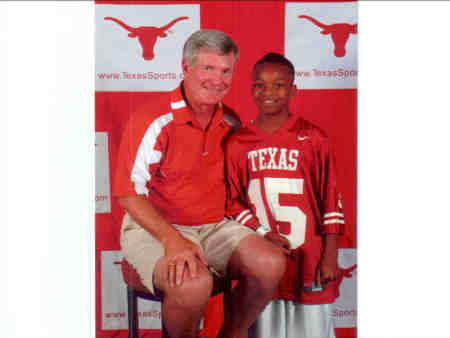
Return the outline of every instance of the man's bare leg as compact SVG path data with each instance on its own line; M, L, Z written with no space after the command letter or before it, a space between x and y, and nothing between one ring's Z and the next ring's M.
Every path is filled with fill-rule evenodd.
M286 266L286 258L280 249L268 241L258 235L250 235L241 241L233 253L228 264L228 272L234 278L239 280L238 284L233 290L229 304L225 309L225 321L218 335L219 338L235 338L242 337L257 318L264 308L272 298L284 273Z
M212 292L213 283L213 279L209 271L202 264L198 263L198 268L197 277L193 278L190 277L186 266L185 265L183 276L183 283L178 286L169 286L166 275L167 271L167 266L162 258L156 265L154 275L155 287L164 292L164 300L162 306L162 315L165 326L171 338L193 338L197 337L198 328L205 309Z

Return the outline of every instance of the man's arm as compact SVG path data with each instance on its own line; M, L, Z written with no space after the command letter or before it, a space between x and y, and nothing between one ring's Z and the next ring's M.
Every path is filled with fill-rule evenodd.
M207 266L208 264L200 248L194 243L181 235L178 230L169 223L147 199L144 195L133 196L119 198L119 203L131 216L137 223L159 240L160 240L165 249L165 256L164 258L167 262L176 263L174 274L171 270L167 275L168 281L170 286L181 285L183 278L183 270L186 263L191 277L196 277L197 273L197 259Z
M166 134L163 129L164 125L159 119L159 115L148 112L149 107L145 106L137 112L132 114L124 129L118 156L118 163L113 188L113 194L117 197L119 202L136 222L161 242L165 250L165 255L162 259L164 264L164 276L159 276L168 281L169 286L180 284L183 279L183 271L187 262L190 276L197 276L197 258L206 266L206 262L200 248L189 240L183 237L146 197L149 192L147 185L159 168L161 155L165 152L168 143ZM175 267L167 268L167 263L176 263ZM152 124L159 128L151 128Z

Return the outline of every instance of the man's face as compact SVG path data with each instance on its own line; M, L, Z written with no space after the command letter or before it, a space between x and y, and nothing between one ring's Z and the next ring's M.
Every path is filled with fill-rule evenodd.
M200 50L194 65L189 65L186 60L182 60L182 65L184 77L184 87L186 95L191 106L206 105L214 105L221 101L228 92L230 88L232 80L232 76L234 69L234 53L230 53L225 55L220 55L215 52L206 50Z
M252 95L255 103L259 109L260 114L268 115L288 114L289 104L290 100L295 94L296 89L292 82L293 80L288 68L283 65L266 63L257 66L253 73Z

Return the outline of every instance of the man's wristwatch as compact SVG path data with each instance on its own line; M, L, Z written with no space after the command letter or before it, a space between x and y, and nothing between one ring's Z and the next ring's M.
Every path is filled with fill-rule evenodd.
M264 237L265 234L271 231L269 230L271 229L269 229L263 225L260 225L256 230L256 232L260 235Z

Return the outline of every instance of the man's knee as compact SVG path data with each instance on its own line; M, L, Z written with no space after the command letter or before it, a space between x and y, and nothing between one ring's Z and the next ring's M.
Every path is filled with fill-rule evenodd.
M268 243L271 249L267 249L261 252L255 264L256 273L263 279L268 282L278 284L284 274L286 267L286 257L284 253L276 247L270 243Z
M277 283L281 280L286 268L286 257L284 253L273 244L258 235L253 235L243 239L233 254L230 263L235 266L230 268L244 277L257 279L270 284Z
M197 271L197 276L193 278L190 277L186 267L183 276L183 284L172 287L167 285L165 288L165 297L172 302L176 303L176 305L185 308L193 308L206 305L211 295L213 286L213 278L209 271L205 268L202 268Z

